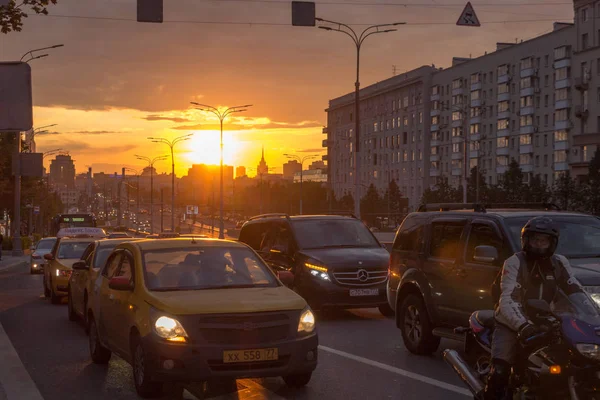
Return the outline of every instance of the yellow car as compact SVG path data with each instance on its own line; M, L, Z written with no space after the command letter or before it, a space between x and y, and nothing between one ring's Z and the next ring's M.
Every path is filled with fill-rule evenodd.
M132 365L135 388L141 397L158 396L163 382L197 382L215 378L236 378L281 376L289 386L298 387L307 385L317 364L318 340L314 316L304 299L282 284L294 280L288 273L281 273L280 280L251 248L242 243L224 240L181 238L158 240L145 240L119 244L110 256L95 285L98 294L94 305L89 311L89 345L92 361L99 364L107 363L113 351Z
M87 237L85 238L71 238L67 237L58 239L51 253L43 255L47 262L44 268L44 277L43 281L45 297L50 297L52 303L56 304L60 303L62 298L68 295L68 285L73 263L79 261L87 247L97 239Z

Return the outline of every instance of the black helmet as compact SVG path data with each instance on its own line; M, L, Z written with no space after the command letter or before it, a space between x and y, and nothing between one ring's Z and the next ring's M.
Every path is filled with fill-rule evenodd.
M547 258L553 255L557 247L560 234L558 227L553 221L553 220L547 217L536 217L527 222L527 224L522 228L521 235L521 240L522 250L526 252L529 256L540 258ZM531 243L531 239L534 234L539 234L546 235L550 238L550 243L548 247L542 248L536 247Z

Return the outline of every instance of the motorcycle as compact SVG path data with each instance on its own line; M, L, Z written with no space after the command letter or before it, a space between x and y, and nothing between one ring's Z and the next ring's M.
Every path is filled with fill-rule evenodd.
M512 370L508 391L512 395L511 399L547 399L600 400L600 309L592 298L586 293L580 292L568 295L560 290L551 306L543 300L528 300L526 304L526 313L536 325L544 327L544 331L531 338L525 343L518 343L517 358ZM465 334L465 361L457 351L449 349L444 350L444 359L471 391L475 400L483 399L484 387L490 372L491 360L491 341L495 324L494 312L490 310L475 311L469 318L469 327L456 328L454 332Z

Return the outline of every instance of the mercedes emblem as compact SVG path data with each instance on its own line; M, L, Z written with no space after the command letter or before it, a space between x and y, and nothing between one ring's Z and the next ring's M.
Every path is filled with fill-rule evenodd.
M369 272L363 269L360 269L357 273L357 277L359 281L364 282L368 280L369 276Z

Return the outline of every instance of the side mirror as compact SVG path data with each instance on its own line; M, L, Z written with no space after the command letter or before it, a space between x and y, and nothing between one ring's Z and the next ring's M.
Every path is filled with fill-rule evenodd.
M492 263L498 260L499 256L498 251L495 247L491 246L482 245L475 248L475 253L473 259L478 262L488 263Z
M114 290L123 291L129 291L133 290L133 286L128 277L113 277L109 282L109 288Z
M544 300L536 299L529 299L526 304L529 311L532 311L539 314L547 314L551 313L550 307L548 303Z
M44 259L50 261L51 261L55 258L54 257L51 253L48 253L44 255Z
M279 271L278 270L277 275L280 281L287 287L292 287L294 282L294 274L288 271Z
M72 269L75 270L89 270L89 266L87 265L85 261L81 260L76 262L72 265Z

